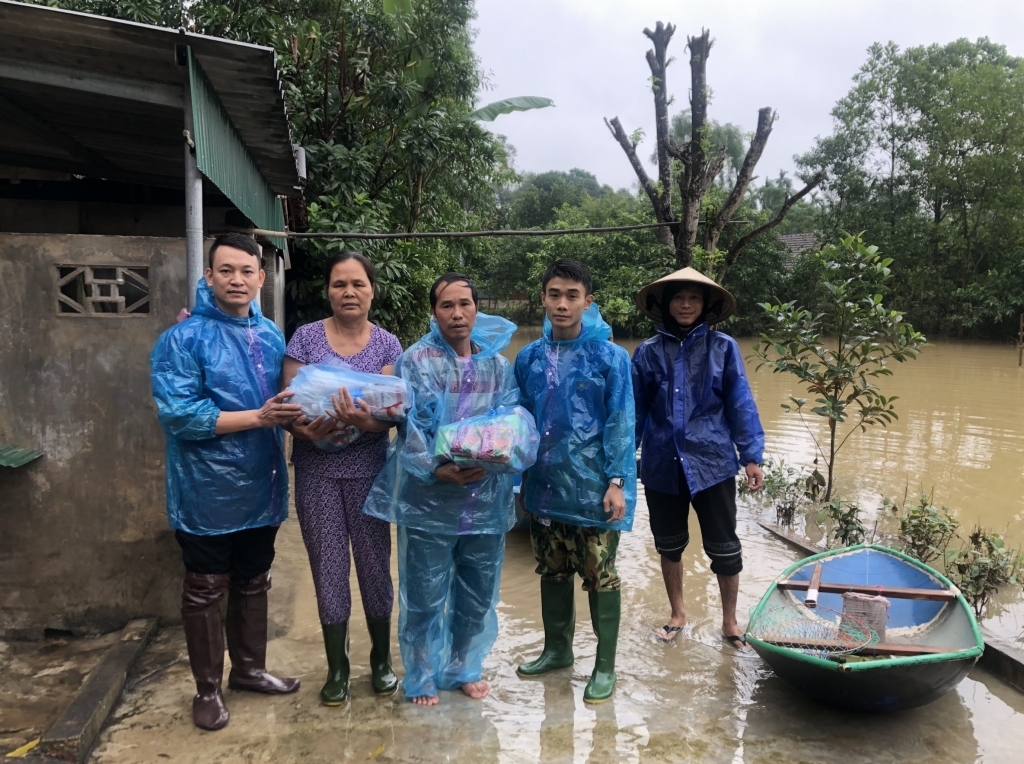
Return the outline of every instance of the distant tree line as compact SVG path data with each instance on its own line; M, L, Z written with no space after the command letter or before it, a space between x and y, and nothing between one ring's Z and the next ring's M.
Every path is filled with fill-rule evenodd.
M667 114L651 162L665 175L665 151L702 151L722 166L701 198L692 265L722 278L739 299L739 311L728 327L736 333L756 333L764 329L760 302L797 300L812 311L826 299L818 258L793 259L777 237L786 233L814 233L823 244L837 241L842 232L859 233L893 261L886 302L900 308L915 327L930 334L1003 338L1014 332L1024 298L1024 63L987 39L899 50L893 43L873 45L848 94L833 107L834 131L799 158L797 182L785 175L736 185L752 142L767 134L719 124L706 114L706 93L673 116ZM308 151L309 184L293 224L312 231L392 231L599 226L654 222L650 189L613 190L584 170L518 175L511 166L514 149L469 116L483 79L472 45L473 0L95 0L28 0L34 2L272 46L277 51L294 140ZM487 293L501 300L525 296L524 318L536 314L540 274L551 259L575 255L593 265L601 304L618 330L640 334L651 329L633 308L632 296L641 285L678 267L664 233L644 231L601 236L400 242L303 242L295 245L288 285L289 324L293 326L325 315L320 265L332 250L356 246L376 260L382 277L374 316L410 340L426 327L428 284L440 271L460 267L478 276ZM815 192L800 199L779 226L752 241L724 275L720 256L767 221L821 172L825 178ZM626 136L635 156L643 133ZM694 131L693 104L700 106L699 130ZM668 28L648 34L656 44ZM733 190L745 188L736 208ZM730 223L717 230L725 209Z

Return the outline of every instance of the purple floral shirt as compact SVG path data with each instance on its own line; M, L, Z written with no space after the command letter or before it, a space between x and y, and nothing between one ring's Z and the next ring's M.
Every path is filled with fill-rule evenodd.
M352 356L341 356L332 349L327 338L324 322L318 321L298 327L287 346L286 355L303 364L317 364L329 359L338 359L363 372L377 374L386 366L394 364L403 351L396 336L372 324L370 340L360 352ZM296 469L315 469L323 479L374 478L384 465L389 440L387 432L366 434L342 450L334 453L325 452L309 441L294 439L292 459Z

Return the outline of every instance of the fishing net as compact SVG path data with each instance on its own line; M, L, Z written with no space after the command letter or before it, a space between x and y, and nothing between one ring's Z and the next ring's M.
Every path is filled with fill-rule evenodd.
M843 597L843 605L842 618L844 622L851 618L866 625L878 635L878 641L885 641L886 627L888 618L889 600L882 596L875 596L852 592L844 592Z
M819 606L814 611L800 605L783 605L767 609L755 615L748 628L749 635L765 643L794 650L825 659L846 655L878 643L878 635L860 618L851 614L838 612Z

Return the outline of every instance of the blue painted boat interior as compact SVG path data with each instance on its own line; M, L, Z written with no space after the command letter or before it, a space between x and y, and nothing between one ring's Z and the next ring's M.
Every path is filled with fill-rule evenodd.
M879 586L945 590L946 586L940 581L919 568L895 556L874 549L862 549L820 560L823 565L821 582ZM887 628L894 629L923 625L933 620L946 605L941 602L890 598L890 604ZM842 595L821 593L817 601L822 607L841 612L843 608ZM815 564L811 562L794 572L791 576L792 580L809 581ZM802 603L805 597L805 592L790 591Z

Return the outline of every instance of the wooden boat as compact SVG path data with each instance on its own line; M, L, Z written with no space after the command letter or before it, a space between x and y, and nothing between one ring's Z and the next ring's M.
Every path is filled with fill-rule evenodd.
M784 682L823 703L861 710L889 711L926 705L954 688L966 675L984 651L984 642L972 610L958 589L939 572L893 549L866 544L829 551L807 558L788 568L769 588L751 615L746 640ZM865 639L852 639L849 634L822 638L820 631L799 627L821 625L834 630L843 622L843 595L846 591L888 598L889 604L883 639L869 628Z

